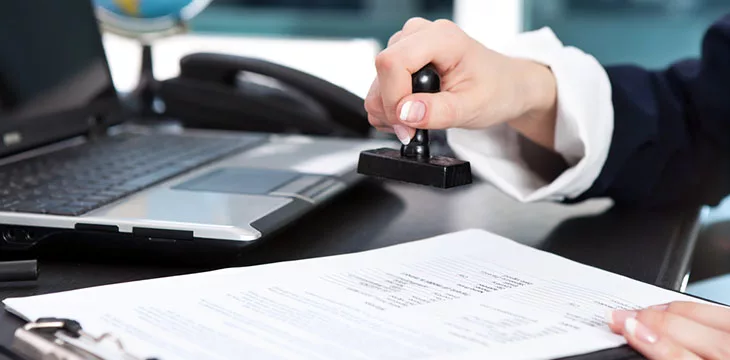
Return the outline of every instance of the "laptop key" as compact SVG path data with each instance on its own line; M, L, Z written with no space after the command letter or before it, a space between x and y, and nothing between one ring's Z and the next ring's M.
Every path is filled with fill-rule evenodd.
M47 209L47 213L49 214L58 215L73 216L77 216L82 214L86 211L85 210L80 208L74 207L56 207L58 208L53 208Z
M113 137L47 154L20 162L0 166L0 210L5 211L20 211L66 215L79 215L187 171L208 163L228 154L257 144L264 137L251 139L190 137L157 134L150 136L125 135Z
M113 196L112 196L91 195L81 199L85 202L88 202L98 204L104 204L110 201L116 197Z
M15 211L19 212L42 213L45 211L45 206L37 202L33 201L23 201L14 204L11 208Z
M120 197L126 193L126 191L120 190L116 190L113 188L109 188L111 189L105 189L96 193L95 195L110 198L115 198Z
M41 202L41 207L43 207L47 209L50 208L62 207L69 203L69 201L61 200L45 200Z
M20 203L20 201L16 200L14 201L6 202L1 204L2 209L8 210L13 209L16 205Z

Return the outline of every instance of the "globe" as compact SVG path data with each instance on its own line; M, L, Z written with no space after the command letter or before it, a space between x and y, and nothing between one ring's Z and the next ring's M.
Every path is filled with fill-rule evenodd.
M153 116L158 113L154 105L156 96L156 81L153 74L152 55L151 45L156 39L184 32L188 22L206 8L212 0L93 0L96 16L102 28L108 32L135 39L140 42L142 46L140 75L138 86L128 99L142 116Z
M185 24L207 7L212 0L94 0L97 17L103 27L108 31L129 37L133 37L142 40L148 39L152 37L161 37L184 31Z

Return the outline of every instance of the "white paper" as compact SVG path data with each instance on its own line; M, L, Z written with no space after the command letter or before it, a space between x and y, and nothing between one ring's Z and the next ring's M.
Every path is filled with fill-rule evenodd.
M695 300L690 297L573 262L479 230L469 230L424 240L361 253L225 270L92 288L34 297L5 299L4 303L9 310L27 319L49 316L75 318L93 335L111 331L138 355L168 359L508 359L545 359L574 355L617 346L624 343L622 338L610 332L604 321L606 310L636 308L677 300Z

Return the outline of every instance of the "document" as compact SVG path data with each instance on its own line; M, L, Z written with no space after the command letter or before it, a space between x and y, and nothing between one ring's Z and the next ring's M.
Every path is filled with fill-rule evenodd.
M423 240L360 253L231 269L83 289L53 294L4 300L6 309L28 320L51 316L75 319L91 334L114 333L135 355L163 359L373 359L386 360L417 359L549 359L591 352L624 344L623 338L611 333L605 322L606 311L614 309L634 309L676 300L701 301L694 298L571 261L480 230L466 230Z

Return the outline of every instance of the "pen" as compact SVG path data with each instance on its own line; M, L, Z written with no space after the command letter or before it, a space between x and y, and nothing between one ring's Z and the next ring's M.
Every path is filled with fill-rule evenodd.
M21 281L32 281L38 278L37 260L23 260L21 261L14 261L0 262L0 282Z

